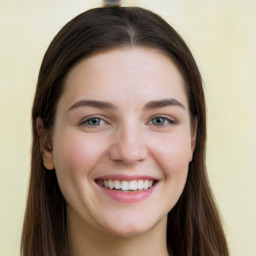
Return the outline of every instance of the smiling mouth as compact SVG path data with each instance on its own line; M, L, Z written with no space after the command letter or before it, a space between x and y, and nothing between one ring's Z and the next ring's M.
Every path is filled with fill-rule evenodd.
M150 179L142 180L132 180L128 181L124 180L120 180L102 179L98 179L94 181L100 186L110 190L114 190L119 191L126 192L143 191L148 190L154 186L157 182L157 180L148 180Z

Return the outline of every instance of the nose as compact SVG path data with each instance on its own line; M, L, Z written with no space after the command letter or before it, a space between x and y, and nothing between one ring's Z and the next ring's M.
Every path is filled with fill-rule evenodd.
M124 126L117 130L116 134L113 136L115 137L113 143L110 148L109 155L110 153L110 158L114 161L120 161L126 164L130 165L136 163L136 162L145 160L148 154L148 150L144 139L143 132L139 127L129 126Z

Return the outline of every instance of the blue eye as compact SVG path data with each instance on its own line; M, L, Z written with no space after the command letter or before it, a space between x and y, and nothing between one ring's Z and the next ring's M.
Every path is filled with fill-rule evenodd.
M167 118L159 116L160 117L156 117L152 119L151 118L151 123L156 126L163 126L170 123L177 123L173 120L171 120Z
M104 122L101 118L95 117L91 117L93 118L89 118L82 122L81 124L85 124L91 126L98 126L103 124Z

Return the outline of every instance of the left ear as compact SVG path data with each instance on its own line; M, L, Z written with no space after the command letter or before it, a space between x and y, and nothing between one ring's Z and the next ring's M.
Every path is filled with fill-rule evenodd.
M191 160L192 162L194 150L196 145L197 129L198 121L197 117L193 117L191 121Z

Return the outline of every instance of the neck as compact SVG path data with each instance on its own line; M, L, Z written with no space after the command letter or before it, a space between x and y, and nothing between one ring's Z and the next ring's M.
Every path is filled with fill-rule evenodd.
M119 255L126 256L134 255L147 256L156 256L154 255L169 256L167 249L166 242L166 223L167 217L147 232L140 235L135 236L126 238L113 235L103 231L104 230L96 230L84 224L80 223L68 220L68 239L70 251L70 256L86 256L90 255L99 256L121 256Z

